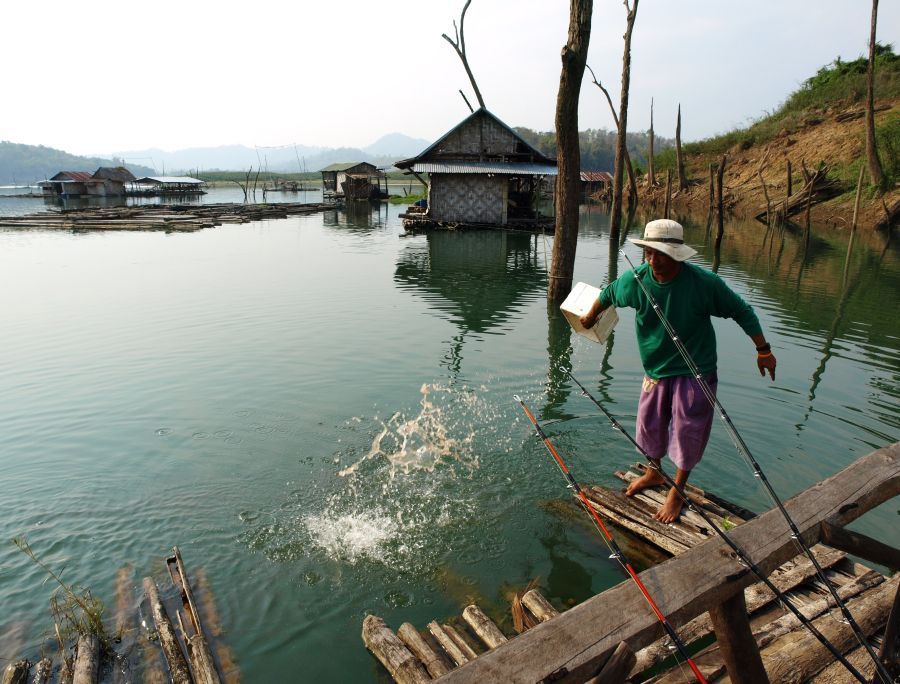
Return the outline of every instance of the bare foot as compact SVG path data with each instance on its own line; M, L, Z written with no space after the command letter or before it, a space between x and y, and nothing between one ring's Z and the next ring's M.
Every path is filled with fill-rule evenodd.
M683 505L683 499L674 487L671 488L663 505L654 516L655 519L665 524L671 523L675 521L679 518Z
M664 478L656 469L648 468L640 478L631 482L626 489L626 496L633 496L644 489L664 483Z

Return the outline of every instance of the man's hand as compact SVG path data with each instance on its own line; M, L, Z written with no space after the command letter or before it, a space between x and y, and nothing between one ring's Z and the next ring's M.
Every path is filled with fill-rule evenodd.
M598 297L593 304L590 310L585 315L580 317L579 320L582 326L586 329L592 328L596 323L599 317L606 307L601 304Z
M757 354L757 364L761 376L765 376L767 370L773 382L774 381L777 362L776 358L770 350L767 354Z

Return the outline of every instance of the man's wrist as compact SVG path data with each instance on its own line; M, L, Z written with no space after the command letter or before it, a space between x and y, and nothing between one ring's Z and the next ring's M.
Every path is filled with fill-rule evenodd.
M756 349L759 354L765 354L771 352L771 343L766 343L762 345L756 346Z

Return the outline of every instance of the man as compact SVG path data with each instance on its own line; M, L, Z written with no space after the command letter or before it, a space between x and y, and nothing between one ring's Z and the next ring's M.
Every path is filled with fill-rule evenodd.
M714 409L630 270L604 289L588 313L580 319L584 328L592 327L603 310L610 306L635 308L638 346L645 373L637 414L636 441L661 471L661 458L667 454L676 467L675 483L681 488L686 484L691 471L700 461L709 438L714 414ZM752 340L756 348L758 369L763 378L767 371L774 382L776 361L752 308L715 274L685 261L697 252L683 243L683 226L669 219L658 219L646 224L643 239L630 239L632 243L644 247L646 262L635 271L674 329L714 394L717 384L716 342L711 316L733 318ZM668 525L679 517L684 502L674 486L654 518ZM631 497L641 490L665 482L659 471L649 468L644 475L629 485L625 493Z

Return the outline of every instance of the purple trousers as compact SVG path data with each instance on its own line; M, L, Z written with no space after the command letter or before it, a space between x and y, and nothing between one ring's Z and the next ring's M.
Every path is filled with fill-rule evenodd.
M676 376L655 380L645 376L638 407L636 433L636 441L652 459L659 460L666 454L679 470L690 471L699 463L709 439L714 413L713 406L704 394L696 379L691 376ZM717 373L703 376L714 395L717 387Z

